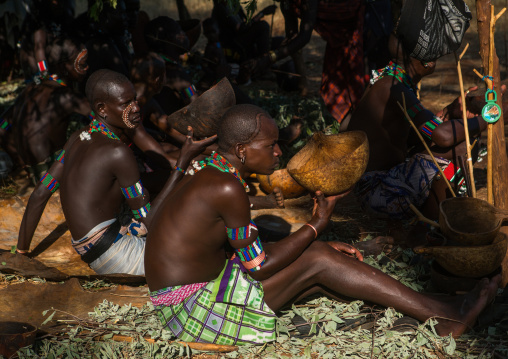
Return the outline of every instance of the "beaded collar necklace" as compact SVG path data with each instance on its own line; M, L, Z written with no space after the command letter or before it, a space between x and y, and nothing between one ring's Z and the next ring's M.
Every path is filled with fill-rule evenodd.
M92 112L89 116L91 120L88 131L85 131L81 132L80 137L81 140L91 140L91 134L95 132L101 133L105 135L109 138L115 140L119 140L120 142L120 138L110 130L101 122L100 122L96 119L94 114L93 111Z
M402 67L392 61L384 68L377 70L372 70L372 75L371 84L373 84L383 77L387 76L391 76L396 78L400 82L407 86L410 90L414 92L415 87L410 77L405 71Z
M109 138L115 140L119 140L120 142L120 138L110 130L101 122L100 122L94 118L90 125L88 132L90 134L94 133L92 132L97 132L101 133L105 135Z
M48 80L50 80L56 82L61 85L63 86L67 86L64 81L59 78L56 74L52 74L48 76Z
M214 151L211 157L207 157L205 160L197 162L193 162L194 171L188 171L191 175L207 166L214 167L223 172L228 172L232 174L243 186L247 193L249 191L249 187L240 175L237 169L226 159Z

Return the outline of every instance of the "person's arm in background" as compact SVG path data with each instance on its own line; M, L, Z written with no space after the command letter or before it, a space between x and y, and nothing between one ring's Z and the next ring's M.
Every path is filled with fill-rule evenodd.
M58 159L54 162L50 168L37 184L28 201L21 223L18 237L17 248L17 253L26 254L29 252L31 242L32 242L34 234L47 203L53 194L58 188L63 175L64 165L64 158L61 153ZM62 151L64 156L66 150L75 140L78 135L77 133L72 135Z

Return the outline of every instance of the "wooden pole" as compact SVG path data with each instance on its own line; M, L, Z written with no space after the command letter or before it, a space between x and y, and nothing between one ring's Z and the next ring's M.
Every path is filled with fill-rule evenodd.
M471 152L472 145L471 145L468 126L467 115L466 104L462 74L460 61L467 50L469 46L468 43L459 57L458 58L456 52L454 52L455 57L457 65L457 70L459 79L461 99L462 99L462 110L464 126L466 145L466 149L467 157L466 161L468 169L471 186L471 193L473 198L476 198L476 188L474 179L473 166Z
M492 186L493 182L492 177L492 165L493 149L492 144L493 128L493 124L489 123L487 129L487 171L487 200L490 204L494 204L493 195L493 190ZM494 7L492 4L490 7L491 13L490 20L489 43L489 51L488 72L489 80L493 78L493 64L494 42L494 28L495 24ZM491 92L488 99L493 100L493 94ZM493 88L491 83L488 88Z
M504 120L502 115L500 119L492 127L492 152L496 154L492 158L492 183L494 206L498 208L504 209L508 208L508 158L506 148L504 129ZM482 59L482 66L486 72L489 68L490 40L490 19L491 15L490 8L491 0L476 0L477 19L480 51L480 55ZM494 49L492 56L493 72L494 84L498 87L495 91L501 95L499 61L495 49L495 45L493 43ZM508 256L506 255L502 265L503 271L502 270L503 277L501 287L505 286L508 282ZM497 103L502 109L502 96L498 95ZM504 227L500 231L506 232Z
M496 53L494 40L491 36L492 24L506 11L505 7L497 16L493 16L493 11L490 0L477 0L476 4L478 28L480 51L484 72L492 75L494 82L494 89L499 95L497 99L497 103L502 109L502 99L500 85L500 79L499 60ZM508 168L508 158L506 152L503 115L500 120L491 126L491 148L490 153L493 154L488 161L492 160L492 164L489 166L492 170L491 175L492 181L492 196L495 207L503 209L508 208ZM492 84L490 80L485 83L492 88Z

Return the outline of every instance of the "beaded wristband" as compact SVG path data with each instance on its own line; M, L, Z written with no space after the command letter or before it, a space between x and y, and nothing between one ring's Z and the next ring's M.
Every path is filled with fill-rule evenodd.
M421 130L422 134L428 138L430 141L432 138L432 134L435 128L440 125L443 121L438 118L434 116L433 119L432 119L428 121L422 126Z
M181 91L180 90L180 94L184 97L189 99L197 93L196 89L193 84L187 88Z
M64 162L65 150L62 150L59 154L56 159L56 161L61 163L64 164Z
M44 184L50 191L52 193L53 193L58 189L60 185L58 181L55 179L53 177L49 172L45 172L47 173L40 179L40 182Z
M308 223L304 224L308 226L311 228L312 228L315 233L315 239L317 238L318 234L318 233L315 227L312 225Z
M185 176L186 172L186 171L179 167L175 165L173 168L178 171L184 174Z
M135 218L138 219L142 218L146 218L151 207L150 203L147 203L146 205L136 210L132 210L132 214L133 213Z
M39 61L37 65L40 72L42 73L46 71L47 71L47 65L45 61L43 60L44 61Z
M3 118L1 118L0 121L0 128L3 129L8 130L11 126L9 122Z

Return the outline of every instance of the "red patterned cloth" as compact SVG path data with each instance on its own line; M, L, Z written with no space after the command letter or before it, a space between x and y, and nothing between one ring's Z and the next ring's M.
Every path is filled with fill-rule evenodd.
M365 89L366 82L364 65L363 44L363 30L365 5L362 0L331 0L327 1L319 1L316 22L314 28L327 43L323 64L321 88L321 95L328 110L336 120L340 123L351 109L358 103ZM296 14L300 15L300 0L290 0L293 4L293 8Z
M209 282L205 282L201 283L197 283L186 285L180 286L176 289L171 289L175 287L169 287L166 291L157 293L159 294L155 297L152 296L151 299L154 306L158 306L162 305L165 306L172 305L176 305L180 303L207 284Z

